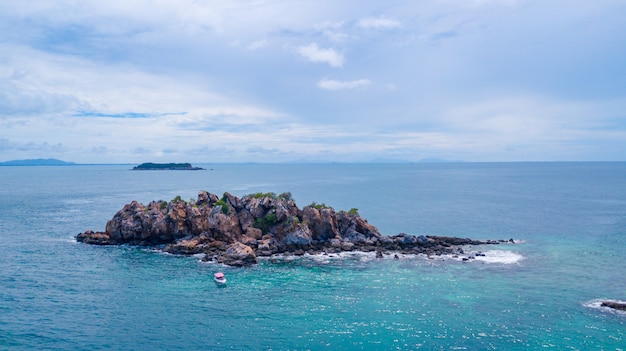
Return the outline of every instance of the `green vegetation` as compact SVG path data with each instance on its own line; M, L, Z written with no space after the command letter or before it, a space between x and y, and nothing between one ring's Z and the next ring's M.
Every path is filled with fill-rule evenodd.
M256 199L261 199L267 197L271 198L272 199L278 199L278 196L273 192L264 193L262 192L256 192L258 193L253 193L245 196L250 196Z
M280 194L279 193L278 197L280 200L289 201L294 201L294 200L292 196L291 192L284 192Z
M263 233L267 233L271 227L277 223L277 219L276 214L272 212L261 218L257 218L253 224L252 226L255 228L260 229Z
M178 195L170 202L175 203L181 202L186 203L181 197L182 196Z
M167 202L162 200L160 200L160 209L162 210L166 209L167 205Z
M323 203L317 204L319 203L313 202L312 203L308 205L308 207L312 207L318 209L318 210L323 209L333 209L332 207L327 205Z
M229 208L226 202L226 198L224 197L218 201L213 205L216 206L221 206L222 213L226 215L228 214L229 210Z
M252 197L256 199L268 198L276 200L293 201L292 193L288 192L284 192L278 195L275 194L277 193L271 192L264 193L262 192L256 192L258 193L254 193L250 194L244 196L247 197Z
M358 209L356 208L351 208L349 211L341 210L337 213L342 214L347 214L353 216L359 216Z

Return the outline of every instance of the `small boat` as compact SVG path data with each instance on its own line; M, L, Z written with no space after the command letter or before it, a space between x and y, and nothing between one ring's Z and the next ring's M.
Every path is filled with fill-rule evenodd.
M214 280L218 285L222 285L226 284L227 281L223 273L221 272L219 272L214 274Z

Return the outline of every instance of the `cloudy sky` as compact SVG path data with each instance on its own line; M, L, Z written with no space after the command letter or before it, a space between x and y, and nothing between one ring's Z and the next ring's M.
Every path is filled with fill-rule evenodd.
M96 1L0 0L0 160L49 157L82 163L193 162L239 162L417 160L428 158L471 161L533 161L626 160L626 2L620 0L423 0L416 1L238 0L118 0Z

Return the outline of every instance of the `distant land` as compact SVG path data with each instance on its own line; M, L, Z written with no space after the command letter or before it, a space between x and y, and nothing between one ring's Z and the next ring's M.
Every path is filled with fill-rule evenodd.
M424 158L417 161L411 161L402 159L382 158L376 158L368 161L360 162L340 162L302 159L277 163L292 164L311 164L360 163L396 164L431 163L447 163L466 162L457 160L448 160L437 158ZM36 159L28 159L12 160L0 162L0 166L61 166L86 165L73 162L69 162L52 158L40 158ZM194 167L189 163L155 163L150 162L144 163L134 167L133 170L202 170L205 168ZM131 165L128 163L104 163L101 165ZM241 162L250 164L253 162ZM257 164L264 164L262 161Z
M51 158L45 159L40 158L38 159L33 159L13 160L2 162L0 162L0 166L62 166L77 165L73 162L68 162L56 159Z
M203 168L198 167L194 167L189 163L143 163L139 165L134 167L133 166L133 170L203 170Z

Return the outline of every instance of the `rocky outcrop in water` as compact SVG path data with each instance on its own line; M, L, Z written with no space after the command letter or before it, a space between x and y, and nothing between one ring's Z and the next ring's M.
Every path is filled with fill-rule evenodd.
M131 170L203 170L203 168L198 167L194 167L189 163L143 163L135 167Z
M602 307L606 307L617 310L624 311L626 312L626 303L624 303L613 301L602 301L601 304Z
M407 253L437 255L454 253L462 245L496 244L503 241L481 241L452 237L428 236L415 236L402 233L394 236L381 235L376 227L370 224L354 210L337 212L332 208L314 203L299 210L289 193L279 194L252 194L239 198L227 192L221 197L201 190L196 200L186 202L178 197L170 202L154 201L146 205L134 201L126 205L109 220L104 232L86 231L77 235L77 241L97 245L109 245L126 244L156 247L173 254L205 254L205 260L215 260L229 265L244 266L257 263L257 256L270 256L274 254L335 253L343 251L374 251L378 253L392 251Z

